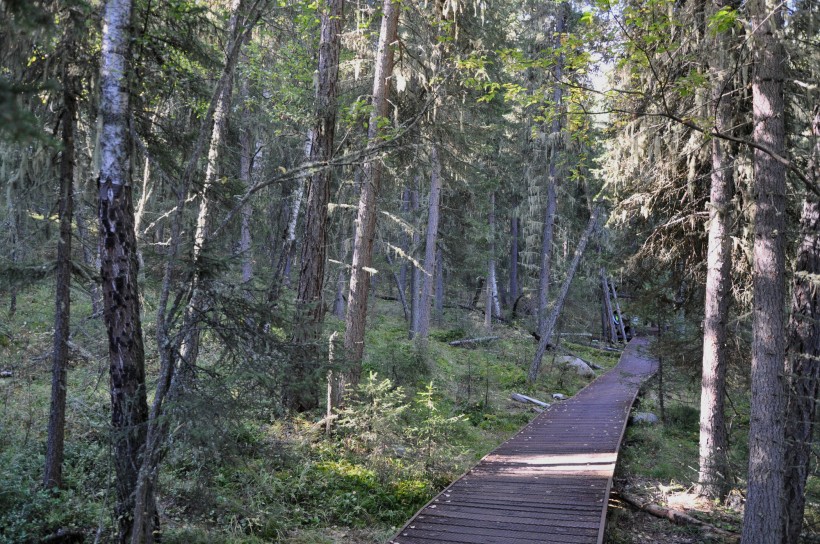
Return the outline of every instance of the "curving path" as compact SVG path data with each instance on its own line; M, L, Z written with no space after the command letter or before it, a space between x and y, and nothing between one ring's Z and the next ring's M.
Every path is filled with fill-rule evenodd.
M593 544L602 542L609 494L617 456L630 410L641 384L656 372L658 363L645 352L650 340L636 337L628 344L616 366L598 378L571 399L554 405L535 419L512 438L487 455L467 473L453 483L417 513L388 543L393 544L426 544L435 543L484 544Z

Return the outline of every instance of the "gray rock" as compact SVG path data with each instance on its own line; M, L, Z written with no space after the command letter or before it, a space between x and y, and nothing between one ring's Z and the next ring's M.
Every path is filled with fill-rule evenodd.
M653 413L649 412L635 412L630 419L630 423L634 424L655 425L659 423L659 417Z
M565 400L567 397L564 395L560 393L554 393L553 392L552 397L554 400Z
M12 371L8 370L2 370L4 371L0 371L0 378L10 378L13 376Z
M586 362L579 358L571 356L560 356L556 358L556 362L558 365L573 369L579 376L593 378L596 376L594 371Z

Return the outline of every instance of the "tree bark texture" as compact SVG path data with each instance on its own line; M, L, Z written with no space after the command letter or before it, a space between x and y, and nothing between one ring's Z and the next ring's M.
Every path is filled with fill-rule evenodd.
M704 308L702 378L701 387L698 494L713 499L722 499L728 491L729 475L728 441L724 415L724 406L727 363L727 335L729 300L729 291L731 284L731 216L734 187L733 170L726 142L715 137L712 141L712 164L709 212L706 288ZM716 130L722 133L730 127L731 103L723 95L725 72L727 60L724 40L719 32L715 37L715 47L710 68ZM719 1L712 4L715 12L723 6Z
M294 362L294 374L292 379L295 389L290 389L288 402L292 408L299 410L312 409L318 405L318 392L320 357L321 350L319 345L324 317L323 295L328 223L327 216L332 170L327 166L311 176L308 186L307 205L299 282L297 294L294 341L302 347L302 353ZM316 116L310 153L311 162L329 163L332 157L336 125L339 61L344 0L327 0L321 15L321 33L319 50L318 83L316 98Z
M360 196L355 232L348 306L346 318L345 339L345 349L352 364L350 371L350 381L353 386L358 383L361 371L361 361L363 356L370 273L367 269L371 268L376 219L376 201L381 182L382 172L382 163L376 158L368 161L365 165L364 180ZM368 147L376 146L380 139L380 124L388 113L388 102L389 82L393 68L393 50L396 39L399 15L402 6L393 0L384 0L374 79L372 103L373 107L368 130Z
M533 384L537 379L544 353L549 345L555 329L573 279L590 238L595 229L601 210L600 206L596 206L593 211L588 223L576 247L573 258L567 271L565 278L543 330L541 332L536 353L528 373L528 381Z
M782 533L784 466L784 386L782 377L785 351L784 339L785 257L783 234L786 226L785 193L786 189L785 166L769 155L756 148L753 155L755 216L754 224L753 267L753 329L748 483L742 537L743 544L780 542ZM786 57L779 35L783 26L780 4L773 0L753 0L749 5L750 22L753 29L752 45L755 67L752 83L754 128L753 140L783 156L785 145L784 106L783 86Z
M788 343L786 365L788 384L786 423L785 492L785 525L782 543L796 544L799 540L803 522L807 476L810 470L811 448L814 430L814 418L820 386L820 291L815 279L820 273L820 202L815 195L808 194L803 204L800 226L800 238L792 290L791 315L788 328ZM820 179L820 108L816 108L813 126L813 134L816 139L811 179L816 182Z
M510 226L511 238L509 280L509 299L511 305L517 300L520 293L518 273L519 249L519 218L515 216L511 218Z
M418 327L416 333L417 344L422 345L426 343L430 325L430 304L435 276L436 260L436 251L439 222L440 196L442 187L441 164L439 159L437 146L433 144L430 151L431 177L431 185L428 204L428 216L425 247L424 268L421 289L419 309Z
M57 253L54 331L53 343L51 396L45 466L43 483L45 488L62 487L62 469L64 453L64 439L67 384L68 345L70 333L70 316L71 302L70 298L73 201L73 186L75 159L75 148L74 133L77 105L74 83L69 73L70 66L63 66L63 88L64 108L62 118L62 152L60 164L60 198L59 203L60 233L57 245Z
M109 342L110 386L113 443L117 498L115 516L118 527L118 543L129 542L133 526L134 493L145 440L145 425L148 414L145 384L144 353L137 280L138 271L134 225L134 210L131 192L130 126L128 73L130 58L131 0L108 0L104 10L101 60L100 113L102 118L101 161L99 189L100 250L105 322ZM143 533L151 535L155 529L153 516L147 516Z

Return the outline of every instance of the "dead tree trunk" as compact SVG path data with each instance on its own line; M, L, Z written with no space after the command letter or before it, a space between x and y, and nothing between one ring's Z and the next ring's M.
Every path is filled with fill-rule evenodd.
M536 381L544 353L550 344L556 325L564 304L571 284L592 233L595 229L601 210L600 206L596 206L593 211L588 223L579 241L560 291L546 323L546 327L541 333L536 353L528 373L528 381L532 384Z

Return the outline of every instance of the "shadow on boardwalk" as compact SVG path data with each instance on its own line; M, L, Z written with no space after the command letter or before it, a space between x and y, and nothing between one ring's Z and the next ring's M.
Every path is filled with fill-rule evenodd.
M417 513L388 543L395 544L457 543L462 544L590 544L602 542L607 503L618 451L631 407L641 384L656 372L658 363L647 354L649 339L635 338L628 345L615 367L594 381L571 399L555 405L540 415L513 437L483 458L476 466L452 484Z

